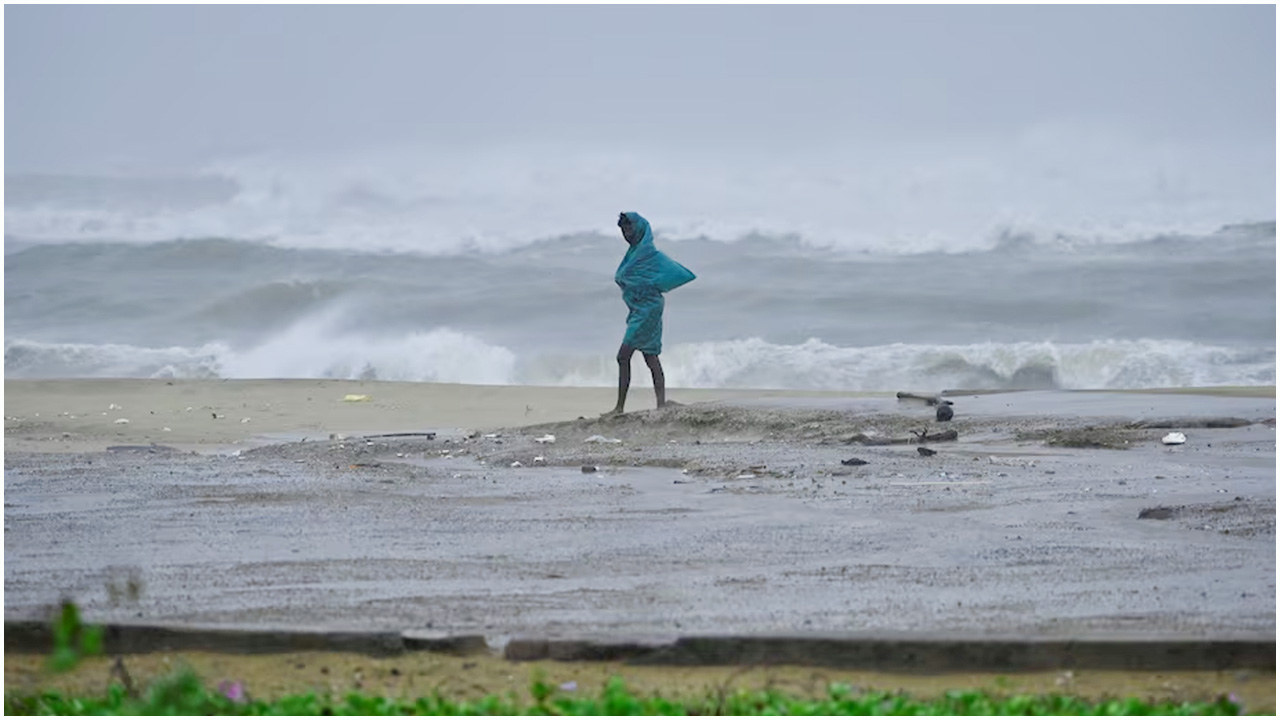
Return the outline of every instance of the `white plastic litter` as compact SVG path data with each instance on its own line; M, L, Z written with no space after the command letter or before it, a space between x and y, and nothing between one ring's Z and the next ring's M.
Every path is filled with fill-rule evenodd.
M511 463L510 467L514 468L518 468L523 467L523 464L518 461L515 461Z
M1162 438L1162 443L1166 445L1178 445L1186 443L1186 438L1185 434L1178 432L1171 432Z
M533 460L534 464L545 464L545 456L536 456Z
M556 440L556 436L552 434L548 434L541 437L535 439L535 442L542 444L554 444Z
M124 425L129 424L129 420L124 418L120 418L116 420L115 419L114 424L120 425Z
M601 435L594 435L587 438L582 442L587 443L597 443L620 444L622 440L614 438L607 438Z

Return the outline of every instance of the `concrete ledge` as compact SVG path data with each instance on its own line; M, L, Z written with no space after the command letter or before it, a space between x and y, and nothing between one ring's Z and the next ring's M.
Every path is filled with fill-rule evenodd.
M530 638L512 638L504 648L504 658L516 662L538 660L571 661L629 661L650 656L672 646L672 641L656 640L652 641L634 640L611 641L607 640L553 640Z
M405 651L405 644L400 632L367 632L266 630L108 624L104 626L104 651L109 654L128 654L175 651L204 651L240 654L263 654L302 651L322 651L351 652L377 656L395 655ZM47 623L36 621L5 621L5 651L47 652L52 649L52 634Z
M405 652L421 651L463 656L488 653L490 649L485 637L481 635L451 635L439 632L420 630L412 630L403 632L401 636Z
M904 672L996 671L1003 672L1065 669L1126 670L1176 670L1275 669L1276 651L1275 639L1257 641L1215 640L1042 640L974 639L952 640L779 637L686 637L669 646L631 660L641 664L696 665L797 665Z
M736 666L791 665L899 672L1008 672L1073 669L1156 671L1189 670L1214 671L1242 669L1276 671L1276 644L1274 638L1253 640L1207 640L1091 639L1087 640L958 638L951 639L796 636L705 636L697 637L608 640L515 638L506 643L502 656L511 661L622 661L636 664L688 666ZM188 651L259 654L311 651L351 652L386 657L406 652L434 652L465 655L491 652L482 635L456 635L422 630L364 632L211 628L109 624L105 626L105 651L110 654ZM53 647L48 622L5 620L5 652L49 652Z

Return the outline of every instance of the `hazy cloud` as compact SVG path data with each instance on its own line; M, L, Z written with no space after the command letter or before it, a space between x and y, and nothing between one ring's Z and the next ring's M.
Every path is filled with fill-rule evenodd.
M818 6L804 7L564 6L10 6L5 9L6 171L27 171L182 166L224 154L268 150L306 153L387 143L570 141L649 144L739 143L747 153L754 147L844 143L971 141L1060 124L1114 126L1167 142L1275 144L1275 6Z

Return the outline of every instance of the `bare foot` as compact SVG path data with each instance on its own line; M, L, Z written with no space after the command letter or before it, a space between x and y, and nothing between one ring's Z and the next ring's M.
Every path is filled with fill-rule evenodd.
M624 413L623 409L615 408L601 415L601 419L613 418L622 416Z
M657 408L662 409L672 407L683 407L684 403L680 403L673 400L667 400L661 405Z

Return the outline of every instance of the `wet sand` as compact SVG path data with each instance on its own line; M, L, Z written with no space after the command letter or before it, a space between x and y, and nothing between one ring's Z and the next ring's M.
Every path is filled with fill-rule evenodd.
M319 441L332 433L351 434L513 426L597 416L615 405L616 390L608 388L557 388L315 380L167 380L97 379L89 380L5 380L5 440L7 452L60 452L103 451L107 446L154 443L194 450L220 450L227 446L254 445L270 440L273 434ZM672 399L690 403L739 398L787 396L810 397L851 397L855 394L735 390L673 390ZM654 408L652 389L634 388L628 400L629 412ZM346 401L347 396L365 399Z
M512 637L659 639L725 633L896 637L1003 638L1270 639L1275 637L1275 402L1272 388L1204 393L1015 393L954 395L955 420L936 424L932 408L889 395L674 391L690 406L595 419L613 401L610 389L492 388L319 381L8 381L6 387L5 618L41 618L64 596L78 601L89 620L250 628L384 629L483 634L496 648ZM916 443L852 445L849 439L897 440L955 429L959 440L924 443L938 454L922 457ZM1242 677L1209 673L1205 686L1231 691ZM510 690L527 685L526 666L509 665ZM1178 427L1187 444L1167 447L1159 439ZM653 404L648 390L637 390L635 408ZM684 668L654 680L671 688ZM435 436L363 437L431 431Z

